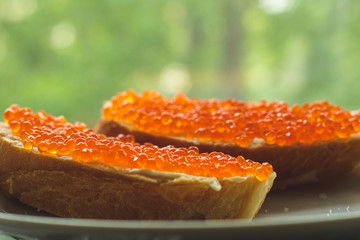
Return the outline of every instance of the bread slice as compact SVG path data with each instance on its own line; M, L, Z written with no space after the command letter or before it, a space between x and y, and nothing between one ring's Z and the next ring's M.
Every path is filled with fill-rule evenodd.
M259 181L255 176L224 178L209 178L177 173L170 173L154 171L113 167L102 164L86 164L75 161L66 156L61 157L40 153L35 146L32 150L25 150L20 138L14 135L6 123L0 123L0 187L4 192L37 209L42 210L58 216L74 218L113 219L230 219L234 218L251 219L256 215L272 185L276 174L272 173L266 181Z
M142 143L150 142L161 147L171 144L176 147L183 147L194 146L198 147L200 152L208 152L219 151L234 156L243 156L258 162L269 162L277 173L277 177L272 189L282 190L290 186L317 181L330 181L334 179L338 179L346 174L352 173L358 169L360 161L360 134L358 133L347 139L341 139L305 144L296 143L291 145L279 146L275 144L268 144L261 139L256 139L247 147L241 147L233 143L209 142L200 142L195 139L188 139L181 137L162 136L148 133L139 130L132 126L121 121L114 121L101 119L97 124L94 131L110 136L115 136L119 134L132 134L137 142Z

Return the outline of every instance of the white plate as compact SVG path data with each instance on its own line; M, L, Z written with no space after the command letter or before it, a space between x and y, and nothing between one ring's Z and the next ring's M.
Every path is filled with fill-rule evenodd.
M171 240L192 239L276 239L302 239L306 238L313 239L317 238L328 239L360 238L360 192L360 175L353 175L335 183L306 185L299 188L280 192L271 192L268 196L256 218L250 223L239 220L186 221L139 221L95 220L70 219L55 217L37 211L3 195L0 195L0 230L13 236L26 239L89 239L93 240L108 239L118 239L125 240L139 239L143 240L152 239L162 240L167 239Z

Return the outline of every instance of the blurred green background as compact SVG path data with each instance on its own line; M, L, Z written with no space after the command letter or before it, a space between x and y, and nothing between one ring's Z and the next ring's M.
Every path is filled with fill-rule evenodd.
M70 121L82 121L92 127L100 116L100 110L104 102L119 92L130 88L139 92L145 90L157 90L169 97L181 91L192 97L225 99L230 97L245 101L274 100L284 100L291 104L309 102L317 100L327 100L348 109L360 109L360 0L224 0L220 1L206 0L156 0L150 1L128 0L79 1L63 0L0 0L0 112L14 103L37 110L42 109L54 115L63 115Z

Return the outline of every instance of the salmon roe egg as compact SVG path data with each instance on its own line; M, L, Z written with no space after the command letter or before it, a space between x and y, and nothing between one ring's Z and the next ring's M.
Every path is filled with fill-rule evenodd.
M258 103L250 102L245 103L231 99L223 101L215 99L205 100L187 98L183 93L171 98L167 98L154 91L138 94L131 90L120 93L111 99L103 108L103 119L108 120L120 121L133 126L139 130L151 134L178 137L184 137L188 139L196 138L199 142L217 142L234 143L243 148L247 147L256 139L261 139L268 144L275 144L279 146L286 146L299 143L308 144L324 141L349 138L354 134L360 132L360 114L347 111L326 101L307 104L290 106L284 102L272 102L262 101Z
M19 108L16 104L5 111L4 117L14 135L18 136L27 151L35 151L36 149L43 154L58 156L70 156L73 160L85 163L97 163L120 167L139 169L147 169L157 171L182 173L197 176L222 178L223 177L244 177L252 175L261 181L265 181L273 171L272 166L267 163L255 163L242 157L235 158L225 154L216 152L210 153L199 153L198 147L180 148L176 148L172 146L161 148L148 143L143 145L134 142L134 137L126 135L120 135L116 137L107 137L101 134L96 133L92 130L87 128L85 124L81 123L72 124L67 122L64 117L55 117L44 112L38 112L34 114L31 110ZM129 94L123 101L130 102L136 100L136 95Z

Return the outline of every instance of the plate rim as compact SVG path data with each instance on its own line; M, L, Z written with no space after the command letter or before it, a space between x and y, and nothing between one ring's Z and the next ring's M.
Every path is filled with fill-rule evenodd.
M116 230L127 229L144 229L161 230L165 229L170 230L181 230L188 229L192 230L201 229L211 229L215 228L219 229L226 228L248 228L275 227L282 226L282 227L299 225L320 223L329 224L345 222L360 222L360 211L343 213L345 212L334 213L328 216L321 214L311 214L299 216L296 216L276 214L268 217L262 217L253 219L252 221L240 219L202 220L118 220L67 218L47 216L42 216L8 213L0 212L0 225L7 224L14 225L35 225L51 227L83 228L87 228L108 230L112 229Z

